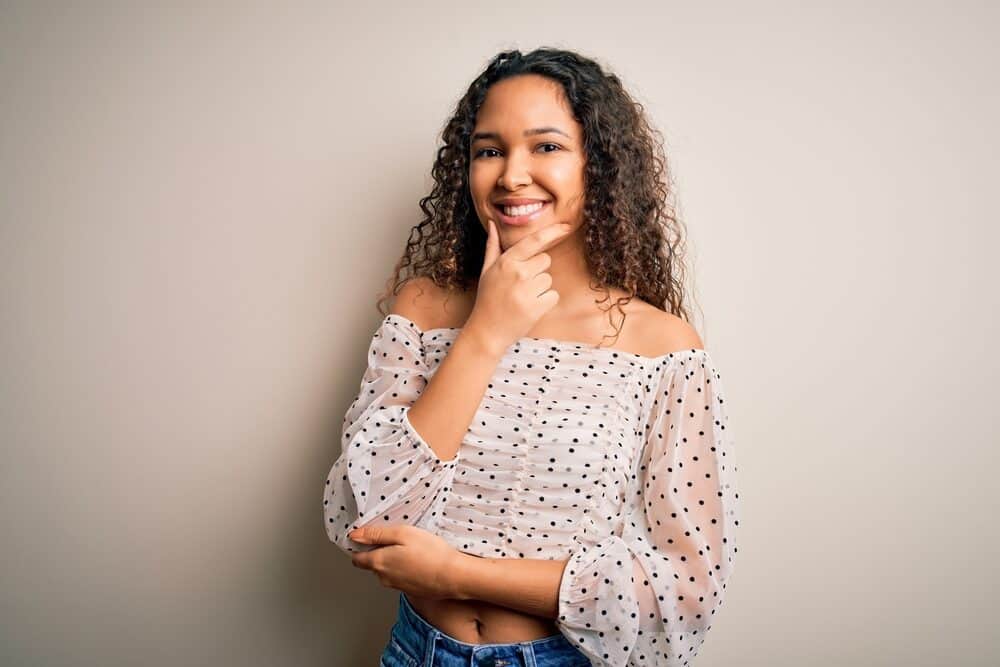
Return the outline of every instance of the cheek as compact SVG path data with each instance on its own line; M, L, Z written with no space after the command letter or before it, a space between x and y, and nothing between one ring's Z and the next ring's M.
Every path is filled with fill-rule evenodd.
M491 181L489 175L483 170L472 169L469 174L468 179L470 193L474 202L478 205L480 201L488 197L493 190L492 185L496 181Z
M547 172L547 183L554 195L563 200L564 205L583 190L584 176L581 164L569 164L553 165L552 169Z
M583 177L583 171L579 164L561 164L553 167L548 173L550 178L555 182L570 185L576 184L582 181Z
M468 187L474 210L478 213L483 213L481 201L488 196L488 190L484 191L481 178L477 179L475 173L470 173L468 177Z

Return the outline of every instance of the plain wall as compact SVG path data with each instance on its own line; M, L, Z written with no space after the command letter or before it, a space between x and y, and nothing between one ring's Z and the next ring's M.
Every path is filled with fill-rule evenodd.
M322 523L321 488L339 449L341 419L356 393L378 316L373 302L414 223L444 122L472 79L501 48L576 48L617 72L663 133L689 238L700 330L726 382L738 461L742 519L739 557L727 597L696 663L700 665L988 665L1000 659L992 597L998 589L996 384L997 294L998 63L998 10L991 3L788 2L734 3L327 3L4 4L0 12L0 391L1 662L6 665L374 665L395 619L397 595L327 542Z

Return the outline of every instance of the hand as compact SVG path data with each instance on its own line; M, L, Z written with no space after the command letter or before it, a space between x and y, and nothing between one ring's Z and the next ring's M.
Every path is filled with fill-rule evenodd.
M547 226L519 240L501 254L497 222L487 217L488 233L483 266L478 285L475 304L462 330L470 331L498 351L504 350L512 343L527 333L541 317L558 303L559 293L551 289L552 277L546 270L551 265L551 257L545 250L565 238L573 228L569 223L560 223Z
M456 584L453 576L456 572L461 553L440 537L420 528L408 525L368 526L356 529L348 535L351 539L364 544L378 545L373 550L352 554L353 565L374 572L384 586L417 596L435 599L451 599L457 597Z

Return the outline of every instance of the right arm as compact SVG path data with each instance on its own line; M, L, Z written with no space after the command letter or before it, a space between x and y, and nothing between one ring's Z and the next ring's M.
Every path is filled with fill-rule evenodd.
M435 372L430 378L416 322L424 319L414 308L414 292L422 287L414 280L402 287L391 313L402 316L385 318L370 345L367 366L358 395L344 416L342 450L328 477L324 497L325 524L329 538L345 552L364 551L371 548L346 537L354 528L374 523L385 525L421 525L434 501L449 490L457 462L458 451L504 350L471 328L461 330Z
M429 279L415 279L404 284L391 311L373 337L359 395L345 415L342 452L328 476L324 498L325 524L329 538L346 552L371 550L347 536L356 528L369 524L390 525L403 524L423 527L434 515L429 509L445 499L456 471L458 451L505 349L559 301L547 269L552 258L543 251L566 236L573 227L568 224L553 224L523 238L501 254L496 222L490 221L475 307L433 375L429 373L419 329L416 298L428 287L433 296L428 312L439 312L441 294Z
M462 328L418 400L414 402L408 412L409 423L423 438L440 459L451 460L455 458L469 426L481 403L486 389L504 352L488 342L486 338L478 335L475 331Z

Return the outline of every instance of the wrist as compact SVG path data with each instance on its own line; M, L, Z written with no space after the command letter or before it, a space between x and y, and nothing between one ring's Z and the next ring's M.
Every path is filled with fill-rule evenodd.
M467 325L460 330L456 342L457 345L460 340L481 355L489 358L498 360L502 358L508 346L488 333L472 326Z
M477 576L477 567L483 559L473 555L457 551L454 560L449 569L450 579L451 599L462 600L474 599L471 583L475 581Z

